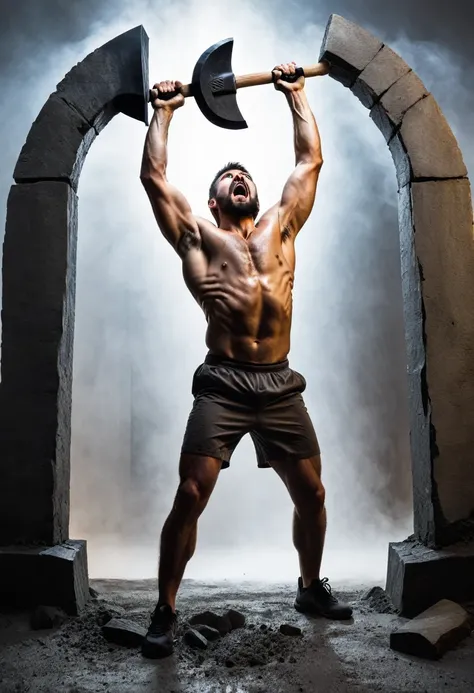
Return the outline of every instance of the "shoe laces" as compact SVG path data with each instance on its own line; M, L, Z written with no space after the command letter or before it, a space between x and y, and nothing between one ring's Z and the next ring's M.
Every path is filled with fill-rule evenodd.
M325 590L328 595L330 601L333 602L337 602L337 600L333 594L332 593L332 589L329 583L329 581L327 577L320 579L320 584L323 589Z
M149 632L153 634L158 636L162 635L166 635L172 626L175 620L175 615L171 612L166 611L162 609L155 609L155 611L150 614L151 618L151 624L150 622Z

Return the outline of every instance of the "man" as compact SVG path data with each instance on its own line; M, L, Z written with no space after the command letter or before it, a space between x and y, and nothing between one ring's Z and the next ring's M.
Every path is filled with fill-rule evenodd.
M197 521L207 504L221 469L228 467L232 452L244 434L249 432L255 444L258 468L272 467L285 483L294 505L293 537L301 568L295 603L297 611L339 619L351 618L352 608L336 600L326 579L319 579L326 524L319 445L301 394L307 385L302 375L290 369L287 358L289 352L295 258L295 238L312 211L322 158L318 129L304 91L304 76L294 82L282 81L281 75L295 73L295 63L278 65L274 70L275 88L285 94L293 118L296 165L283 190L281 199L255 223L260 208L256 185L243 165L231 162L216 174L210 189L208 205L217 225L194 215L184 197L166 179L168 129L175 110L185 103L180 93L168 100L154 100L154 114L145 143L141 177L162 233L182 259L184 281L206 316L208 327L205 341L209 351L204 363L195 372L192 385L194 403L183 440L179 468L180 482L172 510L162 530L158 584L160 597L141 651L150 658L171 655L176 627L175 599L186 565L195 550ZM182 83L168 80L154 86L162 93L174 92Z

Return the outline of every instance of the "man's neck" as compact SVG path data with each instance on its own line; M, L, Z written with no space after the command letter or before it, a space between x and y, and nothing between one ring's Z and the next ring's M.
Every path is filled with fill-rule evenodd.
M223 215L222 214L220 221L219 227L221 230L235 232L237 233L246 240L255 229L255 221L253 217L249 217L237 219Z

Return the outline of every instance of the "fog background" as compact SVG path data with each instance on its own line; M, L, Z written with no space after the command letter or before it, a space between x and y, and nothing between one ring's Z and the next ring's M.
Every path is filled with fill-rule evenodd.
M79 188L79 229L73 399L71 537L88 538L90 572L93 577L150 577L156 569L158 535L176 490L179 449L192 401L190 390L192 374L205 355L205 319L184 286L179 259L159 233L138 176L145 132L144 125L118 115L96 140L84 165ZM307 80L306 89L320 128L325 159L313 214L298 238L291 365L304 374L308 382L305 398L321 444L329 521L324 569L334 581L383 578L388 541L402 539L411 531L411 491L395 176L389 151L365 108L341 85L328 78ZM293 2L284 14L279 3L221 2L217 13L211 0L178 2L167 8L157 0L125 2L24 1L0 3L0 47L1 127L0 213L3 230L5 205L15 161L34 118L63 75L87 54L120 33L142 23L150 38L150 79L190 79L196 59L210 45L231 35L235 38L233 64L236 74L265 70L282 61L316 63L326 21L333 10L365 26L390 44L417 72L439 102L461 145L469 172L474 162L471 135L474 83L470 68L474 56L468 30L473 9L466 3L412 2L382 8L375 2ZM200 521L197 553L189 566L186 577L293 579L298 574L296 556L291 547L291 504L281 483L272 470L257 470L252 441L243 439ZM196 213L207 217L207 188L216 170L228 160L238 159L249 168L257 184L263 210L275 202L294 164L291 118L284 97L269 86L240 91L237 98L250 129L238 132L220 130L206 121L190 98L174 117L169 138L169 179L184 192Z

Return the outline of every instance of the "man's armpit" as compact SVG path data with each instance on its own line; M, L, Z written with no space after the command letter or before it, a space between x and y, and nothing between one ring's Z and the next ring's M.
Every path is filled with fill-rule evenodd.
M177 245L176 249L179 255L183 257L187 254L190 249L201 249L201 238L199 232L188 229L185 229L182 233Z

